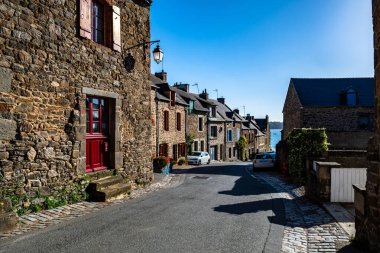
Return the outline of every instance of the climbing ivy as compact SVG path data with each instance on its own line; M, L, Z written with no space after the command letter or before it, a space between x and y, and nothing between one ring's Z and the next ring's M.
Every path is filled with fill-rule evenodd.
M328 150L328 146L327 137L325 129L317 129L304 128L300 129L293 129L289 135L287 140L289 145L289 174L302 183L306 182L306 175L305 171L306 159L309 157L315 157L320 156L323 152Z
M240 154L241 154L241 159L244 160L245 160L245 153L247 145L247 140L245 136L241 136L237 142L236 143L238 149Z
M194 138L196 137L192 134L190 134L186 136L186 139L187 151L189 155L192 151L192 145L194 142Z

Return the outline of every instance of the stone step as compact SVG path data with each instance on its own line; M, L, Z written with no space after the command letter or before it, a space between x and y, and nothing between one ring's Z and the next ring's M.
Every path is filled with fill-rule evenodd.
M88 189L90 192L99 191L100 191L110 186L115 185L121 183L123 183L124 179L119 175L115 176L111 176L103 178L90 182Z
M103 202L104 202L110 199L119 195L124 194L130 193L131 189L131 185L128 183L119 183L117 184L111 185L101 190L90 193L90 200L94 201Z

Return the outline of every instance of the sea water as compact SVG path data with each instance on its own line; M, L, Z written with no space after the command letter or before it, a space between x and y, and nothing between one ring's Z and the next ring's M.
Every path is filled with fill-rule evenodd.
M271 130L271 134L270 145L272 150L275 151L276 149L276 145L281 139L281 130L283 129L271 129L270 132Z

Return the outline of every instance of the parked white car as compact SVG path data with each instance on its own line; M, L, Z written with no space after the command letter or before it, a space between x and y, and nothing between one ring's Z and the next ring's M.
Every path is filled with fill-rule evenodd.
M211 159L210 154L209 156L208 152L195 151L195 152L190 153L187 157L188 164L194 164L198 165L203 164L209 164Z
M272 152L267 152L269 153L260 153L256 154L253 160L253 167L256 168L270 168L274 166L276 157L276 153Z

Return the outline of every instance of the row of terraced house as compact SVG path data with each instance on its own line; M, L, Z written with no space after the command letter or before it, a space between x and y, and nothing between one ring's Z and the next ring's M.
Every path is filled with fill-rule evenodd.
M238 109L232 110L225 102L225 98L211 99L205 89L199 94L189 92L189 84L177 83L170 85L167 80L167 73L163 71L151 75L151 102L152 132L151 137L152 157L164 156L175 161L182 157L186 157L187 153L191 151L206 151L210 154L211 160L218 161L224 161L245 160L250 158L255 152L270 151L270 138L269 119L267 115L265 119L255 119L252 115L241 116ZM247 144L244 154L238 149L237 142L241 136L245 136Z

